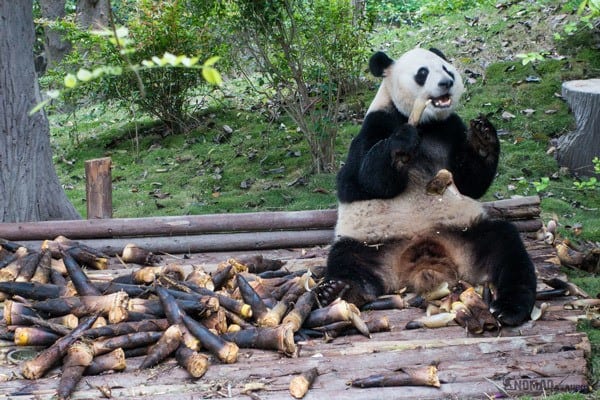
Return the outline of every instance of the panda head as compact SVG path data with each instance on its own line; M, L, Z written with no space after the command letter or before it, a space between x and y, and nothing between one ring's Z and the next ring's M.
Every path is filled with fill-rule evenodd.
M410 116L415 100L420 97L425 100L431 100L422 114L421 122L444 120L453 112L464 90L464 86L460 74L453 65L449 63L443 54L438 49L429 49L415 48L405 53L398 60L393 60L382 52L375 53L371 58L369 64L370 70L375 77L383 77L383 83L377 96L368 111L372 111L389 107L390 100L400 112L406 116Z

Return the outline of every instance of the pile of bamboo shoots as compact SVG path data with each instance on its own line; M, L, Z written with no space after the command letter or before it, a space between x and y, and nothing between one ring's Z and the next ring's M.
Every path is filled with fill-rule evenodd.
M54 367L63 366L58 389L58 399L68 398L83 375L126 370L128 357L145 356L139 368L152 367L171 356L194 377L202 377L211 362L232 363L238 361L238 348L254 348L278 351L287 356L297 356L297 341L307 338L359 333L366 334L391 329L386 317L363 321L355 305L340 300L324 308L317 307L315 294L309 290L316 285L311 275L322 271L307 271L291 273L281 266L285 263L256 256L222 262L212 274L206 273L201 266L193 266L192 272L186 275L180 264L159 265L160 258L134 245L127 245L120 258L125 263L139 264L133 271L110 280L92 280L84 269L107 269L110 258L96 250L63 237L44 242L39 251L32 251L16 243L0 240L0 293L4 301L4 328L0 327L0 337L14 341L18 345L47 347L33 359L23 362L20 373L27 379L39 379Z
M426 315L407 323L406 329L429 328L435 328L447 326L453 324L457 324L465 328L469 333L476 334L499 329L500 325L489 309L492 293L488 284L475 287L461 280L456 286L450 288L446 281L437 288L423 296L417 296L409 301L411 305L419 306L426 309Z
M289 272L281 261L255 256L224 261L210 274L197 264L185 269L182 265L164 263L160 257L130 243L123 250L119 261L136 266L124 275L99 278L96 274L85 274L84 269L108 269L109 258L96 250L63 237L53 240L44 242L39 251L29 250L19 244L0 239L0 295L4 301L4 325L0 324L0 338L25 346L40 346L45 349L32 359L22 363L21 374L28 379L40 378L53 368L61 366L62 372L58 388L58 399L68 398L83 375L126 370L129 357L144 357L138 368L149 368L172 356L194 378L202 377L211 363L233 363L237 361L239 348L253 348L276 351L288 357L298 356L297 342L311 338L333 338L339 335L361 334L369 337L371 333L391 330L388 319L380 313L372 314L370 320L363 320L360 310L353 304L340 300L321 308L312 290L325 268L320 266L309 271ZM407 307L426 308L426 315L408 323L405 329L440 327L459 323L472 335L501 328L487 307L492 293L487 286L475 288L463 281L454 287L445 284L422 297L404 293L384 296L365 306L363 310L401 309ZM392 373L357 379L349 383L356 388L392 385L440 385L435 366L404 368ZM318 375L317 369L310 369L290 381L290 393L298 399L304 395ZM551 289L537 294L541 300L567 294L583 296L574 285L560 281L546 282Z

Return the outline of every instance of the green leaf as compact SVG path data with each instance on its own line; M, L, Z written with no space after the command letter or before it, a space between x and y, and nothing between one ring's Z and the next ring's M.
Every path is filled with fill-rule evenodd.
M150 68L154 66L155 65L153 61L149 60L144 60L140 63L145 67L146 67Z
M75 75L71 74L67 74L64 79L64 83L65 87L70 88L74 88L77 84L77 79Z
M218 56L213 56L204 62L204 67L211 67L221 58Z
M195 65L199 61L199 57L194 57L190 58L184 57L181 61L184 66L187 67L191 67Z
M40 110L47 104L52 100L49 98L39 103L29 111L28 115L30 116L36 113Z
M156 57L158 56L154 56L153 55L152 60L156 65L163 67L162 66L166 65L166 61L163 59Z
M93 77L93 75L89 70L85 69L80 69L77 73L77 79L78 79L83 82L86 82L92 79Z
M176 66L177 58L176 56L171 53L167 52L165 52L162 58L162 60L172 66Z
M57 99L60 95L60 91L58 90L50 90L46 92L46 95L51 99Z
M204 66L202 70L202 75L207 82L211 84L219 86L222 82L222 79L220 73L215 69L211 67Z

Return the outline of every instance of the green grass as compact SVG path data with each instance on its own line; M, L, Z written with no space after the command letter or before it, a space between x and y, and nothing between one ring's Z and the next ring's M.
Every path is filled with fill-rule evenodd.
M241 79L226 82L221 92L212 93L209 105L198 113L196 127L185 134L162 136L163 128L144 116L133 123L124 108L113 104L100 104L78 108L75 118L59 113L49 115L57 170L69 197L81 214L85 216L84 161L110 155L112 162L114 217L132 217L277 210L323 209L335 207L335 174L310 174L310 156L303 138L289 118L273 116L262 108L261 98L248 91ZM384 50L394 57L418 44L441 48L460 69L474 71L476 80L467 82L467 91L458 113L466 120L487 113L501 133L502 154L497 178L483 200L539 194L542 199L542 219L558 217L561 235L571 235L570 226L582 224L584 240L600 241L600 188L583 191L574 189L572 177L560 170L552 154L547 154L552 139L573 129L573 118L566 103L560 97L561 83L566 80L596 77L600 74L600 58L589 33L582 31L557 43L551 36L561 28L550 24L554 15L567 14L562 24L574 18L567 2L539 1L535 2L505 2L505 8L488 3L465 11L411 17L411 24L377 27L371 48ZM360 127L353 121L341 121L336 146L337 167L343 162L349 143ZM600 374L600 332L583 323L580 328L588 334L592 344L591 371L595 382ZM593 295L600 292L600 277L596 274L568 270L569 278ZM364 112L376 90L377 81L368 77L367 89L345 100ZM544 61L522 65L516 53L546 52ZM591 399L600 397L600 391L590 395L564 394L546 397L552 399ZM230 140L222 143L214 142L226 124L234 129ZM551 178L546 188L537 193L534 183L546 177ZM529 77L535 77L538 82L527 83ZM515 118L505 118L508 112Z

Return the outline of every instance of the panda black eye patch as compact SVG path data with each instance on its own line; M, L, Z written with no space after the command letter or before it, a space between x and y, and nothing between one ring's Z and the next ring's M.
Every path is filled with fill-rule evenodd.
M453 73L450 71L444 66L443 65L443 70L453 79L455 78L454 73Z
M425 83L428 76L429 72L428 68L424 67L421 67L417 72L415 76L415 81L418 85L423 86Z

